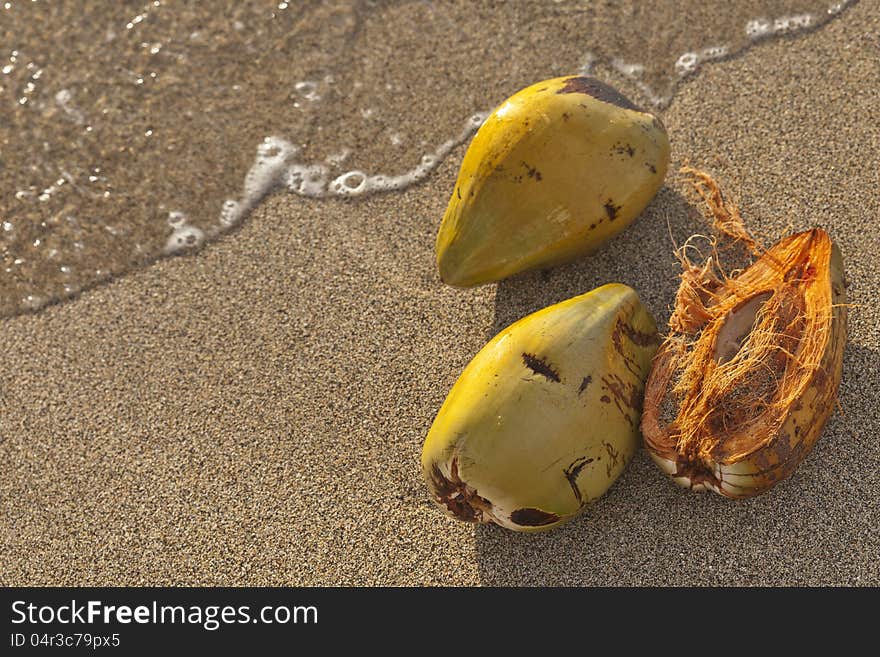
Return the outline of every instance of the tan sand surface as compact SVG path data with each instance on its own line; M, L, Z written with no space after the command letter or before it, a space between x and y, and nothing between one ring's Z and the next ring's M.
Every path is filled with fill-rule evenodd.
M544 585L637 584L880 584L880 395L880 194L880 123L880 23L874 2L862 2L816 34L761 45L732 60L709 66L681 89L663 118L672 139L674 168L686 161L711 171L738 198L749 224L766 245L790 231L822 225L841 246L846 260L852 309L839 406L818 444L793 476L762 497L738 502L676 488L641 451L616 485L575 522L544 535L517 535L492 526L470 526L444 517L429 501L417 466L422 440L444 396L468 360L499 329L527 313L613 280L633 285L661 324L667 319L678 280L666 222L678 242L706 228L680 177L674 174L639 221L592 258L470 291L442 286L434 270L433 241L465 147L459 147L428 181L407 191L355 201L310 201L282 193L270 199L239 229L194 256L166 259L36 314L3 321L0 360L0 584L199 584L212 585L349 584ZM451 78L437 89L438 98L456 92Z

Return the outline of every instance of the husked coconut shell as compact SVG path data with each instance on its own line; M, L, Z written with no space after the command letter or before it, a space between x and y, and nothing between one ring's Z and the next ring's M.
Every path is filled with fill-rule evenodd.
M698 267L689 261L683 248L679 253L684 268L667 336L654 358L647 384L641 427L646 448L660 468L679 484L695 489L710 489L735 499L760 494L792 473L819 437L833 409L841 375L847 315L842 255L825 230L816 228L788 236L763 252L746 230L736 208L725 200L714 181L703 172L687 169L708 206L717 229L761 256L738 275L726 277L712 257Z

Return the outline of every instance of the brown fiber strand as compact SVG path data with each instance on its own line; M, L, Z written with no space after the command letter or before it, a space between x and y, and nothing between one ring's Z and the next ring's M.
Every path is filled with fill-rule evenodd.
M685 165L680 168L680 172L689 176L691 184L696 192L704 201L713 221L713 228L737 242L746 246L751 254L757 256L765 251L746 228L736 203L726 200L718 185L710 175L698 169Z

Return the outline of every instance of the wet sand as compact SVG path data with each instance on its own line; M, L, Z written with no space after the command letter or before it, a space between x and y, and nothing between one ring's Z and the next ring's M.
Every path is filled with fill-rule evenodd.
M673 143L673 168L685 161L709 170L738 198L748 223L766 245L786 233L821 224L843 248L852 308L839 405L818 444L792 477L761 497L739 502L678 489L640 452L615 486L580 518L548 534L527 536L450 521L432 506L420 477L417 457L433 416L464 365L494 332L525 314L612 280L633 285L661 324L667 319L677 283L667 224L678 242L706 227L680 178L674 174L639 221L590 259L470 291L442 286L433 267L433 242L464 148L459 147L427 182L403 192L354 201L315 201L280 193L267 201L237 230L194 256L168 259L88 291L76 300L4 321L0 373L0 585L173 584L235 585L438 584L455 585L880 584L878 390L880 386L880 244L876 187L880 130L873 119L880 96L876 11L865 1L813 35L761 45L735 59L711 65L683 86L663 117ZM437 97L453 92L454 82L437 78Z

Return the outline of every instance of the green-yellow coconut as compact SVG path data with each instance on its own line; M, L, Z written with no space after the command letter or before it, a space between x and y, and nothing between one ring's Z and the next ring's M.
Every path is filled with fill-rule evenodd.
M654 321L631 288L621 284L609 284L527 316L500 332L473 358L450 391L427 436L422 453L422 469L433 500L450 515L470 522L492 522L517 531L548 529L576 516L589 502L602 495L622 472L639 445L639 421L643 388L658 341Z
M666 131L657 117L640 109L608 85L589 77L569 76L539 82L515 94L500 105L483 123L467 150L436 240L437 264L442 281L457 286L470 286L496 281L526 269L549 266L574 259L593 250L625 228L641 213L663 183L671 151Z

